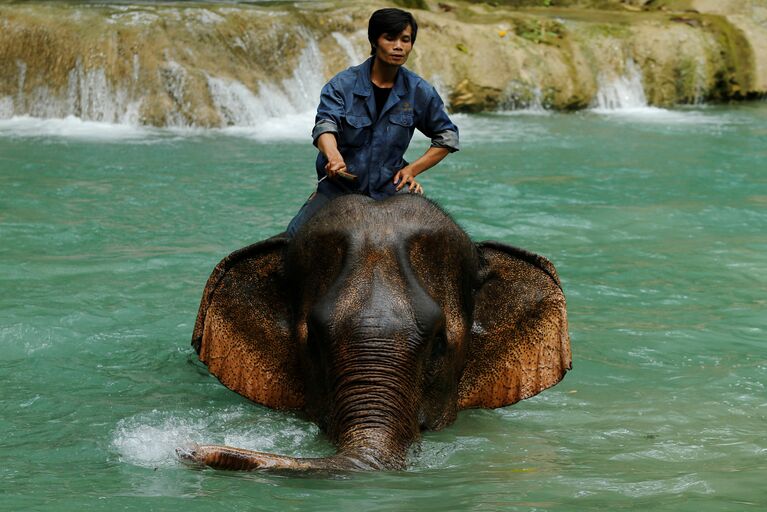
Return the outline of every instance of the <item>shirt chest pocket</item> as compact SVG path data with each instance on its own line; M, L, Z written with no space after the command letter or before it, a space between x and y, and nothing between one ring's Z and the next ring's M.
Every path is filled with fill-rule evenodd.
M371 129L372 121L368 116L348 115L344 118L344 128L341 136L343 144L347 146L358 147L368 142Z
M408 145L412 136L414 120L412 113L408 112L409 113L393 113L389 115L389 129L388 129L390 141L393 145L406 148Z

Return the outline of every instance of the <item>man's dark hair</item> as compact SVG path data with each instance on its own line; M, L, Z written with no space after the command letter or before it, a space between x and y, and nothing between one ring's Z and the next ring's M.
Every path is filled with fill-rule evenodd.
M412 42L415 43L418 27L415 19L411 13L397 8L387 8L375 11L372 15L369 21L368 32L368 39L371 45L371 55L375 55L377 41L381 35L388 34L396 35L402 32L410 24L412 31Z

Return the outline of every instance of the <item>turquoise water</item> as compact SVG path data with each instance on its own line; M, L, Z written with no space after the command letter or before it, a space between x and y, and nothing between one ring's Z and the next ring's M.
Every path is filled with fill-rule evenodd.
M497 239L544 254L557 265L568 300L575 369L557 386L532 399L504 409L464 411L449 429L425 434L406 472L343 475L327 478L191 470L177 463L173 448L193 442L215 442L302 456L325 455L333 450L313 423L251 404L223 387L195 359L189 342L202 288L212 267L230 251L281 231L312 189L313 148L298 134L281 140L247 133L143 130L70 121L0 120L0 478L1 510L449 510L763 510L767 502L767 351L765 347L767 268L767 103L670 111L650 109L612 114L458 116L465 148L423 178L427 194L441 203L477 240ZM419 139L414 154L426 147Z

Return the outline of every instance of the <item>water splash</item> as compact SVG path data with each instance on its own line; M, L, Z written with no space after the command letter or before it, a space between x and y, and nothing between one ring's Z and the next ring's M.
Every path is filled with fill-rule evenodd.
M119 454L120 460L134 465L146 467L169 467L177 464L175 449L182 446L205 442L201 422L185 419L168 417L161 420L159 424L148 424L133 420L121 420L118 424L112 443L113 449Z
M175 449L201 444L222 444L260 451L277 452L306 457L321 457L333 451L329 444L322 438L316 425L275 411L256 411L252 407L238 406L215 411L192 410L182 413L174 413L156 410L119 421L112 435L111 447L122 462L144 467L170 467L179 464Z

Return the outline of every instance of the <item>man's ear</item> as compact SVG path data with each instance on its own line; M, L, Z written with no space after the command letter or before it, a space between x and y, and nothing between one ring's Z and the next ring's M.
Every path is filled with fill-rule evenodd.
M192 343L200 358L222 383L234 391L260 404L279 409L299 409L304 407L304 382L299 366L299 359L292 334L289 295L284 272L284 255L288 238L275 237L236 251L225 258L215 267L205 287L194 330Z
M483 407L494 408L512 404L522 399L528 398L559 382L571 367L571 354L565 300L554 265L544 257L500 243L486 242L477 245L482 259L481 284L475 296L474 321L467 356L467 364L459 384L459 408Z

